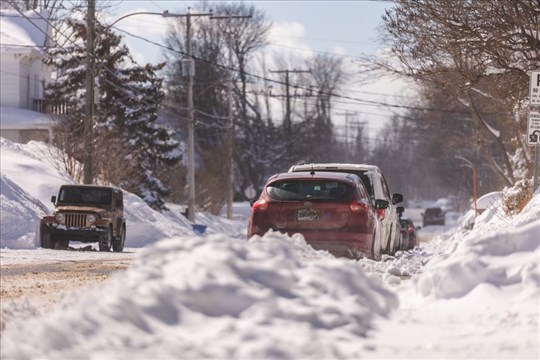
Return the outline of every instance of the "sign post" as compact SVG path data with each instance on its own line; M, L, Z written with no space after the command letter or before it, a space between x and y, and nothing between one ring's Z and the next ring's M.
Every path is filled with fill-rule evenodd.
M533 184L533 192L535 192L538 187L538 179L540 156L540 111L536 111L530 110L528 119L527 140L528 145L535 146L535 158ZM540 71L534 71L531 73L530 84L530 102L531 108L540 108Z

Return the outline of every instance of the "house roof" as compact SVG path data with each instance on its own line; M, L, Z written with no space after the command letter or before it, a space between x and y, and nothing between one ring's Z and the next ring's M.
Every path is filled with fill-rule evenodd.
M31 10L23 12L24 16L15 10L3 9L0 12L0 52L7 53L29 54L36 50L41 52L43 46L47 45L48 41L46 34L50 34L48 20L48 13L46 10L36 11Z
M50 129L53 125L53 118L49 115L40 113L29 110L7 107L2 106L0 109L0 129L5 130L16 130L39 129Z

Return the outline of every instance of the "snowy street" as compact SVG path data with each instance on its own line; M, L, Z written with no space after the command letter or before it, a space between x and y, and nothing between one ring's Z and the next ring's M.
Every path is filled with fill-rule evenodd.
M125 253L41 249L36 244L35 224L50 203L50 189L41 189L41 183L27 182L28 174L39 170L53 188L70 180L34 155L41 144L19 145L2 141L2 232L0 258L2 277L2 359L47 358L51 359L100 358L115 359L182 358L481 358L539 358L539 275L540 194L536 194L520 215L503 218L496 208L481 215L473 230L463 230L449 215L446 226L429 226L420 230L421 242L419 248L387 257L383 261L338 259L326 252L313 250L300 235L289 237L275 232L246 241L245 234L249 203L235 203L233 220L204 213L197 214L197 222L208 226L205 235L195 235L178 207L161 214L151 209L134 195L126 194L127 239ZM422 208L410 208L404 212L419 225Z
M484 1L427 0L287 1L132 1L1 0L0 11L0 360L232 360L483 359L540 360L540 0Z

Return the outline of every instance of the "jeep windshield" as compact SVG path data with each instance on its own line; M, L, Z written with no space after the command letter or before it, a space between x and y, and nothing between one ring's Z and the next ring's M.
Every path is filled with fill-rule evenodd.
M61 189L60 192L58 201L64 204L92 205L108 205L111 203L112 195L112 189L94 188L87 188L67 187Z

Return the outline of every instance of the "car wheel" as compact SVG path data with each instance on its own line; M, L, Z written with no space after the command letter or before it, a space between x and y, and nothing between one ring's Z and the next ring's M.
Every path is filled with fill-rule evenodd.
M40 237L41 247L44 248L49 249L53 249L55 245L55 242L53 237L49 230L49 227L44 224L41 224L40 231Z
M68 249L69 245L69 240L58 240L56 243L56 247L59 249Z
M124 247L125 239L125 226L122 226L120 233L117 237L113 243L113 251L116 252L122 252Z
M106 235L102 236L99 243L99 251L105 252L109 252L111 248L113 241L112 229L109 227L108 231L107 231Z

